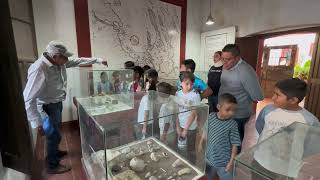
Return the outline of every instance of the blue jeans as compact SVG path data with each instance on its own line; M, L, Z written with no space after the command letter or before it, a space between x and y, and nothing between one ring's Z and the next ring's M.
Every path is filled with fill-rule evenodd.
M251 118L249 117L245 118L235 118L233 119L237 122L239 134L240 136L241 143L243 142L245 131L245 125L248 121ZM238 146L238 153L242 152L241 151L241 146Z
M215 167L208 164L206 164L206 172L207 180L212 180L214 176L218 175L220 180L231 180L233 179L232 174L232 172L229 172L225 171L225 167Z
M52 128L53 126L53 132L50 134L46 134L47 146L47 162L48 168L54 168L58 166L60 161L59 157L58 156L58 150L61 139L60 128L62 120L62 102L57 102L59 103L55 103L43 105L43 109L49 117L49 123L50 121Z
M212 96L214 95L208 97L209 109L209 113L214 112L218 112L217 106L218 102L218 96Z

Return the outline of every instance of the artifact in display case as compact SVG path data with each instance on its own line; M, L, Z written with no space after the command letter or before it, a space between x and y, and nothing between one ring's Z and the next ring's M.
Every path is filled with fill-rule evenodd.
M296 122L284 128L267 139L249 149L242 152L235 158L234 171L234 180L258 180L262 179L267 180L283 180L292 179L303 180L320 179L320 170L319 166L320 158L320 126L311 126Z
M113 179L117 180L132 179L164 179L168 180L179 179L183 180L198 179L204 175L205 171L205 160L206 144L204 144L204 148L198 149L200 138L205 127L205 122L208 118L208 106L200 102L195 102L179 98L174 96L153 91L147 92L139 92L133 93L134 101L133 108L119 111L96 115L89 112L82 103L84 102L80 97L78 107L81 134L82 154L82 160L89 179ZM183 119L192 116L192 123L186 135L182 135L180 127Z

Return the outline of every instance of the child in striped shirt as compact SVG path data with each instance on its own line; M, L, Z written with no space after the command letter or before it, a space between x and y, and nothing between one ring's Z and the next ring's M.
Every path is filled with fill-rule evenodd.
M240 146L240 138L236 121L232 119L233 115L234 115L236 110L237 102L234 96L230 94L226 93L219 96L217 108L219 111L216 113L211 113L206 124L207 127L203 128L208 132L204 132L202 136L200 141L198 150L201 151L205 140L207 141L207 149L206 158L207 162L206 171L207 179L211 180L214 176L218 175L220 180L232 180L232 170L234 159L237 154L237 147Z

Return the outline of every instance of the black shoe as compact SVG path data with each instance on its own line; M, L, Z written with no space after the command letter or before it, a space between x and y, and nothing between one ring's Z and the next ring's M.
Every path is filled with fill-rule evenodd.
M68 154L68 152L66 151L58 150L57 156L61 159L62 158Z
M59 164L57 167L53 168L47 168L47 173L50 174L62 174L71 170L71 167Z

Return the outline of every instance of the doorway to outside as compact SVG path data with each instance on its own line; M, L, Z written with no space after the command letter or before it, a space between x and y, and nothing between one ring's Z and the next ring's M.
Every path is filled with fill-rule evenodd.
M261 59L259 61L260 74L259 74L261 86L263 90L265 96L264 100L258 103L256 112L258 115L262 108L272 103L272 98L274 86L277 81L284 79L295 77L305 80L307 82L309 76L309 72L311 64L312 56L315 44L316 38L316 33L309 33L305 34L291 34L270 38L264 40L263 54ZM304 99L300 104L301 107L304 107Z

